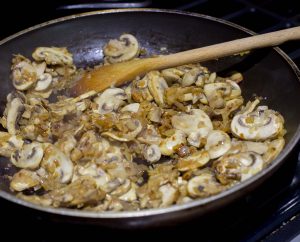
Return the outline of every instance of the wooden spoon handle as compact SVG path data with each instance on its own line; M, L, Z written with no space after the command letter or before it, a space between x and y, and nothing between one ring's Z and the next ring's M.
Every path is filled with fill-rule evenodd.
M289 40L293 40L300 39L300 27L295 27L293 28L287 29L269 33L258 35L253 36L235 40L222 43L200 48L190 50L168 55L155 58L157 60L151 64L156 66L152 69L160 69L172 67L190 63L201 62L216 59L222 57L228 56L253 49L279 45Z
M133 80L136 76L140 76L152 70L158 70L166 68L174 67L186 64L205 61L240 53L241 52L269 46L275 46L289 40L300 39L300 27L293 28L265 34L253 36L245 38L222 43L196 49L190 50L168 55L151 58L137 59L126 62L103 66L84 75L78 83L72 88L71 92L74 95L78 95L90 90L101 91L113 85L118 86L123 84L128 81Z

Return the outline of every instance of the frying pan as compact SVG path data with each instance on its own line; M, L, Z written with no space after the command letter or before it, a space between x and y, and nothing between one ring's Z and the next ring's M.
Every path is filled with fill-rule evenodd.
M142 46L146 48L149 54L161 53L162 46L169 53L190 49L249 36L254 33L240 26L215 18L198 14L166 10L148 9L125 9L119 10L100 11L81 14L62 18L38 25L18 33L5 39L0 42L0 82L1 86L0 107L1 114L5 108L6 96L13 88L9 79L12 54L20 53L29 57L37 46L65 46L73 53L75 64L79 67L93 66L101 61L103 56L102 47L109 39L118 37L121 33L130 33L136 36ZM211 70L224 74L234 70L242 72L245 79L242 83L242 91L247 100L255 94L266 98L263 103L280 112L285 117L285 126L287 130L285 148L272 164L258 174L226 191L210 197L193 201L189 203L164 208L125 212L98 212L84 211L60 208L56 209L37 205L18 199L9 189L9 183L6 175L15 172L7 159L1 158L0 163L0 197L21 205L48 213L61 219L125 228L134 227L154 226L183 221L204 215L225 205L253 190L274 173L285 160L296 144L300 136L300 114L298 106L300 102L300 71L292 61L278 48L269 48L262 50L255 51L246 56L235 56L205 63Z

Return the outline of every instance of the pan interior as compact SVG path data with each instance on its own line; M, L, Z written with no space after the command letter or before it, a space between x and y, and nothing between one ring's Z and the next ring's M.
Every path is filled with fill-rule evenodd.
M19 53L29 57L35 48L41 46L66 46L74 56L75 63L79 67L92 66L102 61L103 56L102 47L109 39L118 37L121 33L129 33L135 35L142 46L147 50L148 54L171 53L218 43L248 36L244 30L220 22L210 18L194 14L185 14L166 11L147 11L135 10L123 11L88 14L75 18L71 17L64 20L45 25L16 36L8 41L4 40L0 46L0 80L1 84L0 109L1 115L5 107L6 96L12 89L10 78L10 67L12 56ZM278 111L284 116L287 133L285 137L288 145L296 139L299 134L300 113L298 105L300 101L300 89L299 80L295 71L287 60L273 48L254 51L249 55L230 57L205 63L210 69L226 74L235 70L243 73L245 79L242 84L242 91L244 96L249 99L256 95L264 97L263 103ZM0 163L0 189L10 193L6 177L7 174L11 174L16 170L8 164L7 159L1 158ZM276 159L274 167L283 161ZM162 48L167 50L161 52Z

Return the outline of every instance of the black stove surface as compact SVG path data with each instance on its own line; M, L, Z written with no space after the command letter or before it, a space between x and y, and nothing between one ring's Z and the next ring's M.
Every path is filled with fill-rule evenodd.
M202 241L292 241L300 241L300 145L299 143L284 165L269 179L261 186L253 192L224 208L206 217L183 224L166 228L151 230L118 231L110 229L73 223L65 223L57 220L53 221L53 217L13 204L2 199L0 201L0 214L7 227L15 227L22 228L25 224L46 235L42 237L29 236L34 241L53 241L57 239L58 234L67 234L70 239L78 239L83 236L87 239L92 236L99 236L99 239L112 239L119 235L129 238L138 240L142 238L157 239L162 235L169 236L184 236L188 238L197 238ZM28 27L54 18L77 13L99 9L125 7L152 7L184 10L214 16L234 22L250 29L256 32L261 33L300 25L300 9L297 1L289 0L228 0L222 1L223 8L218 0L179 0L175 1L141 0L103 0L76 0L44 1L40 11L35 10L36 1L19 3L17 9L13 2L8 3L6 8L15 24L7 24L0 33L0 39ZM299 42L284 43L281 47L294 61L300 67L300 47ZM9 21L0 14L0 22L4 25Z

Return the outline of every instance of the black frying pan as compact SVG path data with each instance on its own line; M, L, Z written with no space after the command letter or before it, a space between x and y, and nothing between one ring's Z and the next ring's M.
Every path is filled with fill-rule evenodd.
M166 47L169 52L175 52L218 43L248 36L252 32L236 25L214 18L197 14L160 10L142 9L144 10L123 10L101 11L72 16L48 22L23 31L5 39L0 42L0 81L1 85L0 108L2 114L6 100L6 95L13 89L9 79L12 54L20 53L29 57L37 46L66 46L74 55L76 65L82 67L91 66L98 63L102 60L102 47L109 39L117 37L124 32L133 34L150 53L160 53L160 47ZM285 118L287 131L286 138L287 143L283 151L269 167L248 180L218 195L184 204L165 208L131 212L104 212L100 213L67 209L58 209L43 207L23 201L15 197L9 190L8 182L4 175L14 172L13 169L7 169L8 160L1 158L0 163L0 197L31 208L54 214L61 219L75 220L112 226L127 227L160 225L174 221L178 222L200 216L218 208L251 191L265 180L277 170L296 144L300 134L300 114L298 106L300 102L300 85L299 80L300 72L292 61L277 47L256 51L246 57L235 56L205 63L211 69L225 74L233 70L242 72L245 78L242 84L242 90L245 97L250 99L253 94L265 97L264 103L279 111Z

